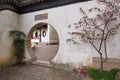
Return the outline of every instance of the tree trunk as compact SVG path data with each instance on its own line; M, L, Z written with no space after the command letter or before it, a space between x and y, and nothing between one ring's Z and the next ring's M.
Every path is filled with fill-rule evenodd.
M102 73L103 69L103 63L102 59L102 57L103 59L102 54L100 54L100 68Z

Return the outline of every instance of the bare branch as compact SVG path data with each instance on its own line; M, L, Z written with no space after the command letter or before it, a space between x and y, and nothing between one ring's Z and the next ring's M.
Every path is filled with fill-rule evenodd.
M105 58L102 62L104 63L108 58L107 51L106 40L104 40L104 44L105 54Z
M115 28L113 27L109 30L108 31L106 35L104 40L106 40L108 38L109 32L110 34L113 29L118 29L120 26L120 24L118 24Z
M99 54L102 55L102 54L97 48L94 44L95 43L90 43Z
M102 37L99 48L99 52L101 50L103 41L104 41L105 29L105 27L107 23L106 23L103 30Z

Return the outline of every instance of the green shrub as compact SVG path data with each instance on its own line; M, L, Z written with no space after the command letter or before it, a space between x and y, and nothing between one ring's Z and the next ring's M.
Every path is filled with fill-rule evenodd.
M120 71L119 69L112 69L107 73L109 73L109 77L108 75L109 80L115 80L115 76L118 71Z
M118 71L120 71L119 69L112 69L109 71L101 71L100 69L96 69L92 68L88 70L90 71L88 73L91 78L93 78L93 80L115 80L115 76Z
M90 70L89 68L89 72L88 72L91 78L92 76L93 80L101 80L102 76L102 74L100 70L98 69L91 68Z
M17 62L21 62L24 60L22 59L26 57L24 56L25 52L25 40L26 36L23 32L15 30L9 32L9 36L12 37L13 41L12 45L14 48L14 52L13 52L17 59Z

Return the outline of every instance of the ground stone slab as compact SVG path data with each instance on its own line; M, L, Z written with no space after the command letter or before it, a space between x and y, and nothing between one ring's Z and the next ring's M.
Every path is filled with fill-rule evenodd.
M77 79L73 76L71 72L62 70L62 69L51 68L34 65L32 65L28 64L30 65L26 65L18 66L10 67L1 71L0 72L0 80L79 80Z

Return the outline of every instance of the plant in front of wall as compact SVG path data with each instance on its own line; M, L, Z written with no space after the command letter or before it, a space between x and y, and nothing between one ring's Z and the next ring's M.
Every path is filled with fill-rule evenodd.
M14 52L13 52L17 59L17 63L19 63L23 62L23 60L25 57L25 42L26 36L23 32L16 30L11 31L9 32L9 36L12 37L13 41L12 45L14 48Z
M74 31L69 32L70 38L66 40L72 42L76 44L81 44L82 41L90 44L96 51L99 55L100 59L100 68L101 72L103 71L104 61L105 63L108 58L108 49L107 44L108 46L108 41L110 41L113 35L114 37L115 33L116 35L118 31L117 31L120 25L120 0L95 0L99 3L97 4L103 4L102 7L103 8L96 7L89 9L86 13L81 7L80 10L81 15L83 15L78 23L74 23L73 25L70 25L67 27L75 29L74 30ZM88 13L89 12L93 14L94 12L94 15L90 16L89 17Z
M90 78L91 76L93 80L115 80L116 73L120 71L119 69L112 69L109 71L103 71L102 73L100 69L98 69L90 68L88 72L88 73L90 76Z

